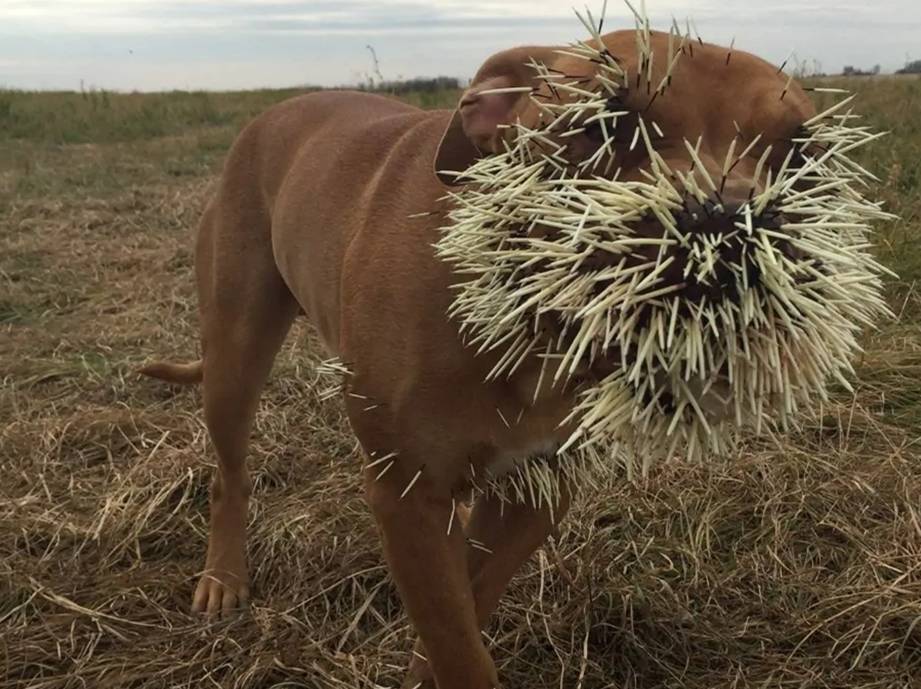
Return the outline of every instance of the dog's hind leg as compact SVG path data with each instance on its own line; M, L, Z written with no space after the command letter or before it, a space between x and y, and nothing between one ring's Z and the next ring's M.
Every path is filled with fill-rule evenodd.
M260 395L276 355L299 309L275 266L267 223L255 202L249 206L244 198L238 203L217 204L207 211L201 225L196 254L196 266L202 325L204 408L206 424L219 461L211 488L210 531L206 563L193 597L193 612L226 612L245 602L249 595L245 537L250 481L244 464L251 430Z

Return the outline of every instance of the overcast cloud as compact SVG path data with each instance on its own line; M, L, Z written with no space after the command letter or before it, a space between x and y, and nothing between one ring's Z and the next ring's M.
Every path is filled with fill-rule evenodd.
M470 78L484 59L497 50L524 43L560 43L583 37L584 31L572 16L571 2L548 0L316 0L186 0L0 0L0 87L36 89L78 89L82 81L87 86L122 90L213 89L355 84L372 69L366 43L376 47L384 76L390 79L442 75ZM649 0L648 7L655 26L666 29L672 17L693 17L705 40L727 44L735 37L737 46L779 63L795 48L800 59L837 72L846 64L868 68L879 63L886 72L902 66L908 57L921 60L921 3L917 0L805 0L801 2L754 0ZM620 0L609 0L607 28L632 26L630 15ZM589 4L598 10L600 0Z

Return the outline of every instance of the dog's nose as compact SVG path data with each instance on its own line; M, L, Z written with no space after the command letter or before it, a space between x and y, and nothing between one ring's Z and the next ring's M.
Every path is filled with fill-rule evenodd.
M684 232L695 232L713 236L721 234L725 236L736 228L738 224L745 224L747 214L754 212L747 197L724 197L720 200L708 199L702 202L692 198L688 198L681 209L674 215L678 229ZM775 230L780 228L787 221L782 213L769 206L756 217L752 217L752 225Z
M685 283L684 297L698 304L704 297L716 303L726 298L734 300L739 297L739 270L745 271L745 283L752 287L760 282L761 273L750 249L752 243L760 245L763 238L758 229L771 230L769 243L777 253L796 263L801 262L803 256L795 241L777 235L787 220L780 211L769 206L756 216L748 197L731 196L725 195L720 200L707 199L702 202L692 198L686 199L682 208L674 215L678 231L692 238L692 243L699 247L708 246L706 254L716 259L704 261L702 265L709 262L709 268L702 272L685 272L683 267L695 251L678 251L686 260L678 262L680 266L665 272L666 279Z
M710 235L725 234L732 231L736 220L743 211L747 202L728 202L724 199L723 203L708 199L702 202L692 198L687 198L681 209L674 215L678 229L684 232L697 232Z

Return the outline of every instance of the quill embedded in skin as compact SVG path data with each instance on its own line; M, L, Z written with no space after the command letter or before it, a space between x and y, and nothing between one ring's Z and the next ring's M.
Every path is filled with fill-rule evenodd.
M731 172L758 145L760 135L746 146L733 142L717 174L700 160L700 141L684 141L692 172L672 171L655 149L663 133L659 125L634 112L630 151L643 146L649 161L640 181L621 181L612 133L628 114L619 104L618 94L629 88L647 89L652 100L670 88L675 66L694 42L674 26L669 37L665 77L652 83L654 55L646 15L637 14L637 70L628 74L605 48L592 17L580 17L593 39L573 44L564 53L590 62L595 70L590 83L565 77L537 61L528 65L556 98L530 96L542 114L536 127L514 124L504 151L482 158L457 176L463 186L448 196L452 210L435 249L460 279L450 312L470 348L499 355L489 378L511 377L528 357L542 357L555 384L577 385L578 401L567 421L576 428L556 457L531 460L505 481L505 495L539 505L555 503L561 480L577 480L614 462L645 472L655 461L682 456L691 462L729 453L740 430L784 425L803 409L827 397L830 382L847 383L861 330L889 312L882 296L882 268L869 251L870 223L890 216L863 194L871 177L849 154L880 136L854 124L850 96L805 123L781 167L770 169L771 146L758 158L749 201L732 214L722 208L721 193ZM568 141L595 124L602 138L596 151L582 161L567 160ZM723 214L720 227L689 229L688 215L715 208ZM605 375L586 378L579 373L601 367Z

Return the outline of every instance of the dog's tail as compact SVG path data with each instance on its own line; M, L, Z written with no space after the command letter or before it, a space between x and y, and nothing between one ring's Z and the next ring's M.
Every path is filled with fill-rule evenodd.
M138 372L144 375L177 384L190 385L201 383L203 379L203 363L201 359L195 362L184 364L179 364L164 362L156 362L143 367Z

